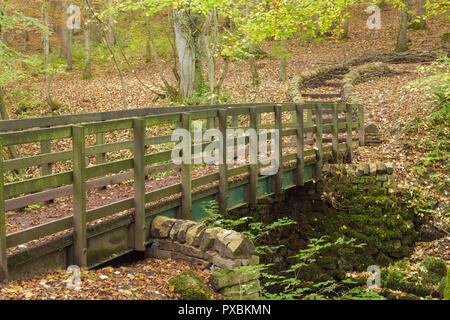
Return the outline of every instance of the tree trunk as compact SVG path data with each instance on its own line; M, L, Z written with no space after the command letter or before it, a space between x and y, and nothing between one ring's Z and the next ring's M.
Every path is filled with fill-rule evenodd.
M288 52L287 47L287 39L283 39L280 41L281 49L282 49L280 61L280 79L281 81L285 81L287 79L286 70L286 56Z
M113 22L113 18L111 14L110 13L108 17L108 21L107 38L110 45L114 45L115 44L115 40L113 28L114 23ZM108 7L111 8L113 4L113 0L108 0Z
M72 52L73 34L73 30L68 30L67 35L68 35L67 40L67 70L70 71L72 70L73 64Z
M48 69L49 67L49 47L48 14L48 6L47 1L44 1L43 4L44 22L44 26L45 26L47 30L44 30L43 39L44 37L44 68L46 71L45 75L46 89L46 99L48 104L52 109L52 103L50 95L50 77Z
M395 51L400 52L408 51L409 50L407 42L407 33L408 17L408 13L410 6L410 0L403 0L404 6L401 10L401 14L398 33L396 46Z
M84 35L84 64L83 75L83 79L88 79L92 78L91 65L91 29L90 25L91 23L89 15L87 11L85 13Z
M348 17L349 11L349 7L347 4L345 11L346 16L345 19L344 24L343 33L341 37L342 40L347 40L349 37L349 15Z
M418 25L420 29L427 29L427 23L426 25L425 15L427 14L427 10L425 6L426 2L426 0L419 0L418 3L418 8L417 15L419 16L419 20Z
M60 57L63 58L67 58L67 54L68 48L67 50L68 36L67 19L67 0L63 0L62 3L62 12L63 10L61 27L60 44Z
M186 13L181 10L174 10L174 20L175 38L177 47L180 70L180 93L182 98L187 98L192 92L194 88L195 74L195 50L190 25L187 20Z

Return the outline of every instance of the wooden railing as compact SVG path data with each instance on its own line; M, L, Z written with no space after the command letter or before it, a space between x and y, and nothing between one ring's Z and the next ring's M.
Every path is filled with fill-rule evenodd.
M192 164L175 165L171 161L171 150L147 153L147 147L164 144L171 142L171 134L147 136L147 128L164 125L171 129L180 128L190 129L193 121L204 121L207 128L217 127L224 136L227 128L237 127L239 116L244 128L280 130L278 145L282 154L280 169L272 176L268 194L280 195L284 189L320 179L323 161L351 161L351 148L364 143L364 110L362 105L330 104L257 104L145 109L34 119L0 121L0 140L0 151L4 147L39 143L41 153L27 157L5 160L0 152L0 279L8 277L7 258L7 249L69 229L73 228L74 263L80 266L87 266L87 223L130 209L134 210L133 250L143 251L148 237L145 232L146 218L150 213L157 214L159 210L147 204L178 194L179 218L192 219L193 189L210 184L209 193L217 199L221 210L227 210L238 205L254 205L262 195L258 190L261 164L246 164L230 168L226 163L218 165L218 171L192 179ZM6 235L5 212L41 202L69 195L73 197L73 215L11 233ZM86 191L134 178L134 197L86 210ZM147 175L178 169L181 173L181 182L156 190L146 192L145 185ZM8 171L41 165L41 175L30 179L6 183L4 177ZM105 134L128 129L132 132L133 140L105 143ZM246 184L244 200L237 204L229 200L228 189ZM106 162L105 154L125 149L132 150L132 157ZM73 147L57 152L51 152L51 142L67 138ZM52 173L51 164L72 160L72 170ZM96 135L96 145L86 146L86 137ZM95 156L96 164L86 165L87 156ZM313 166L312 175L305 176L307 166ZM198 145L191 144L193 158ZM261 114L266 114L269 121L261 120ZM288 171L294 173L288 179L284 174ZM202 152L208 143L201 142ZM37 127L41 129L24 130Z

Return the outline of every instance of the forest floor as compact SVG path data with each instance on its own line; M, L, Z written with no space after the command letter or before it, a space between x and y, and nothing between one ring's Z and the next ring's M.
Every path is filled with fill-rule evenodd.
M376 78L356 85L355 95L364 104L370 120L379 126L382 139L381 146L359 148L355 153L354 162L393 162L399 187L417 186L439 202L440 208L448 208L449 201L448 190L434 188L435 181L425 181L417 173L417 163L426 157L422 148L410 146L432 138L432 128L424 126L412 134L405 130L409 123L416 122L418 118L428 118L432 98L406 88L409 83L422 77L417 68L421 64L396 64L389 67L402 73L393 76ZM290 79L299 73L322 65L345 60L375 51L392 51L396 35L397 11L392 9L382 12L382 31L370 31L365 28L367 16L361 12L354 12L350 29L350 39L346 41L331 39L319 42L291 41L289 49L292 55L288 60L288 81L280 82L278 78L278 59L267 58L258 61L260 85L252 87L249 73L242 72L248 67L245 62L232 63L222 91L229 95L232 103L259 102L286 102L286 91ZM190 267L184 263L172 261L167 263L156 259L147 260L119 267L108 267L95 270L84 270L82 280L83 291L67 290L64 280L68 277L65 270L48 271L44 274L0 285L0 299L177 299L177 295L170 290L167 279ZM57 113L66 114L118 110L122 109L122 102L120 80L113 68L94 68L94 79L81 80L81 70L73 70L69 74L52 78L52 97L64 106ZM178 104L159 98L140 84L131 72L125 72L125 78L128 108L158 107ZM431 17L429 31L409 31L409 37L413 40L409 48L417 51L438 47L440 36L450 31L448 26L438 18ZM38 216L46 212L46 219L59 218L64 211L59 207L51 214L42 208L7 216L8 232L13 232L42 222ZM422 257L433 256L442 258L450 266L450 236L436 241L418 243L410 259L416 260ZM154 63L135 60L136 75L146 84L157 89L159 80ZM104 194L91 194L96 206L101 205L103 200L109 202L129 194L129 186L122 184L117 191L106 190ZM43 102L44 82L40 77L26 82L21 86L37 95ZM7 106L12 119L20 115L18 97L13 94L8 97ZM179 177L156 179L148 182L148 190L175 182ZM33 109L33 116L50 116L47 106L41 105ZM444 168L432 167L432 171L438 174L442 181L448 180L448 172L443 172ZM196 270L206 282L209 276L209 271ZM166 64L165 74L171 78L170 64ZM441 223L449 223L442 213ZM70 201L64 204L70 214ZM316 88L314 92L320 92L322 88ZM261 48L270 50L268 45Z

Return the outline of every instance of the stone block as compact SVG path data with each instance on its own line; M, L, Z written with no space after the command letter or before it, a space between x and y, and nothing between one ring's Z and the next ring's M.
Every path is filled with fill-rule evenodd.
M255 280L248 282L229 287L226 287L219 291L222 295L227 296L246 296L256 294L254 293L259 294L260 290L260 284L259 280Z
M151 229L151 236L154 238L166 238L168 237L173 225L178 220L171 218L169 218L165 216L158 216L153 219Z
M171 259L172 257L172 253L171 251L163 250L153 247L149 247L151 248L146 249L145 254L145 258L167 259Z
M241 266L241 261L238 259L235 260L231 259L224 258L219 255L213 255L212 257L212 261L213 265L218 266L216 267L223 268L229 270L231 270L237 268Z
M230 287L249 282L254 280L258 280L260 278L260 274L258 270L252 269L243 269L227 270L223 269L213 273L210 278L211 282L216 290L220 290L227 287Z
M179 229L176 238L176 240L181 243L185 243L186 241L186 234L189 229L199 224L196 223L191 221L186 221Z
M387 172L387 168L385 164L380 162L377 162L376 165L376 169L377 175L386 174Z
M246 236L236 232L235 232L226 237L227 241L230 240L227 245L224 251L223 256L233 259L243 259L250 258L253 254L255 250L254 244L249 240Z
M171 231L170 229L169 237L170 239L175 240L176 240L178 232L183 224L187 222L186 220L176 220L176 221L173 225Z
M206 229L206 227L200 224L196 225L191 227L192 228L187 229L185 237L185 242L189 245L193 245L194 241L197 236L197 234L201 232L202 230Z
M221 229L223 230L216 234L216 237L214 241L214 250L219 253L219 255L223 256L225 250L228 244L231 240L232 239L227 239L227 235L228 236L234 232L235 231Z
M173 260L179 260L184 261L190 264L195 267L197 267L201 269L205 269L209 267L212 264L208 261L205 261L205 260L189 256L183 254L178 252L172 252L171 255Z
M214 247L214 241L218 233L222 231L223 229L219 227L215 227L213 228L206 228L202 234L202 237L200 241L200 245L199 246L201 250L206 250Z
M377 167L375 163L370 163L369 166L369 172L370 170L369 175L372 176L376 176L377 172Z

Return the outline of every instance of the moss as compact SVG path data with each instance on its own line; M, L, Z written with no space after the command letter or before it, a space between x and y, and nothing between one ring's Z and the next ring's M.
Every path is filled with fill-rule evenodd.
M447 273L447 268L445 262L441 259L433 257L428 257L422 261L421 265L425 267L429 273L435 275L440 279L448 274Z
M202 281L200 277L192 270L182 272L176 276L170 279L169 285L173 286L175 292L181 295L182 300L211 300L212 293L210 289L208 289Z
M446 300L450 300L450 268L448 268L447 275L446 286L444 292L444 299Z

